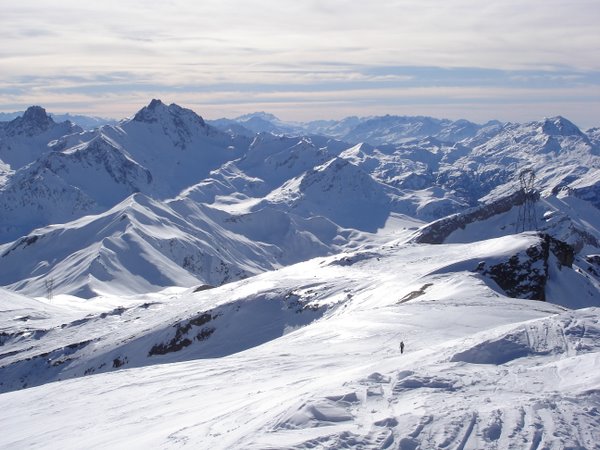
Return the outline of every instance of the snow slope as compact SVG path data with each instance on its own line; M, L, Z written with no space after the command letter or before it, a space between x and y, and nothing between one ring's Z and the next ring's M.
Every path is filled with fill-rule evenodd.
M231 214L198 203L185 197L169 202L161 202L140 194L134 194L104 213L86 216L64 224L57 224L37 229L26 236L0 246L0 285L27 295L46 296L48 283L51 279L56 294L70 294L85 298L107 293L128 295L160 290L170 286L188 287L199 284L219 285L300 261L358 247L371 246L392 238L407 235L418 222L412 219L398 216L387 217L384 229L374 233L345 229L322 217L305 218L266 206L249 213Z
M31 295L45 295L47 281L53 279L55 293L66 293L87 298L103 293L126 294L154 291L169 286L191 286L201 283L218 285L273 268L277 264L264 246L229 232L197 210L193 222L173 210L168 205L151 199L141 194L135 194L103 214L84 217L63 225L54 225L41 229L12 243L0 246L0 283L12 289Z
M479 261L494 262L522 253L540 241L535 235L526 234L470 244L439 245L391 244L383 248L318 259L213 289L122 298L122 307L103 313L94 313L54 327L11 318L11 312L2 312L2 389L13 390L19 381L35 385L60 378L64 380L1 394L0 446L40 448L51 444L63 448L133 447L264 448L509 448L595 448L599 439L599 324L597 307L572 311L550 303L507 298L492 281L474 271ZM559 299L566 304L580 286L575 285ZM557 281L574 271L565 267L553 274ZM406 353L399 354L399 341L406 342Z
M202 118L192 111L173 104L167 106L159 100L152 100L150 104L139 111L132 118L125 120L117 127L105 127L101 130L107 137L117 143L129 157L150 171L154 179L153 195L163 198L177 195L181 190L190 186L203 179L211 171L228 161L239 157L249 144L249 139L242 137L233 137L207 125Z

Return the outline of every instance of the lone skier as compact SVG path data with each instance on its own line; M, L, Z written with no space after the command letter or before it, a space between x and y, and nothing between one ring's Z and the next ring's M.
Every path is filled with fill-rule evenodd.
M400 344L400 349L402 355L404 350L404 346L405 346L403 341L401 341Z

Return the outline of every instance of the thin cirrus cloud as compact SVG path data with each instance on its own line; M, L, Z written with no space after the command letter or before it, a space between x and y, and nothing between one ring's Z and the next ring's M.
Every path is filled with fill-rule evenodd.
M101 2L25 0L1 3L0 52L0 109L7 111L39 103L56 112L67 111L121 117L131 114L153 96L180 103L208 116L232 116L264 108L289 119L328 118L354 114L422 114L478 120L527 120L560 113L585 126L596 125L600 106L600 59L594 57L599 41L600 2L588 0L505 0L488 4L473 0L374 0L368 4L344 0L317 1L257 0L253 2L212 0L199 2L188 0L105 0Z

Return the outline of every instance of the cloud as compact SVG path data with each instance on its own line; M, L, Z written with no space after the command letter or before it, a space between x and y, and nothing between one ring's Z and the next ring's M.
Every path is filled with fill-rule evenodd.
M105 99L118 97L123 108L161 92L189 98L210 97L214 104L229 98L230 93L288 93L289 99L301 97L295 93L321 95L323 105L343 91L346 104L364 105L361 92L368 92L387 109L387 92L418 88L437 93L439 104L460 86L465 94L481 88L505 88L519 93L530 92L531 101L542 102L544 89L571 89L571 98L582 98L579 92L596 88L599 83L600 59L594 58L599 40L600 4L595 0L507 0L484 3L474 0L374 0L368 4L346 0L256 0L252 2L237 0L160 0L105 0L101 2L22 0L15 2L0 2L2 82L0 92L22 109L37 94L35 103L57 102L61 95L75 95L99 106ZM491 108L503 99L490 94L488 101ZM401 97L392 96L398 107L403 106ZM110 115L124 114L117 106ZM588 109L593 101L582 99Z

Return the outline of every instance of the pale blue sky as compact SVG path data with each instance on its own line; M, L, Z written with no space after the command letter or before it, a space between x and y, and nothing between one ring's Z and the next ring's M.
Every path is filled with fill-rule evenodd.
M289 120L339 118L350 115L393 114L461 118L482 122L492 119L522 121L562 114L583 127L600 125L600 3L596 0L497 0L491 3L478 0L373 0L367 3L345 0L246 0L105 0L101 2L22 0L0 3L0 111L15 111L37 103L54 112L86 113L120 118L130 115L153 98L188 106L207 118L238 115L263 109Z

